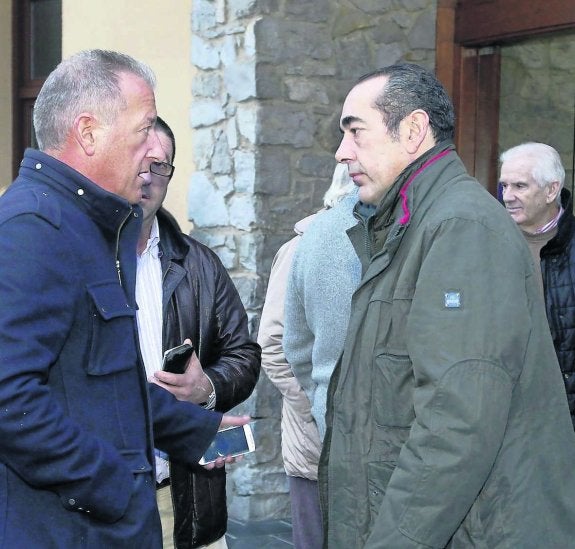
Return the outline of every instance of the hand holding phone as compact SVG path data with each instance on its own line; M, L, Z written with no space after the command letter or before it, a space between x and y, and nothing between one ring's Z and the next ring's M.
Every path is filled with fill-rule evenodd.
M199 462L200 465L205 465L214 462L221 457L236 457L251 452L255 450L255 444L253 434L250 425L246 425L234 426L218 431L213 441L208 448Z
M187 363L193 352L193 347L190 343L185 343L176 347L166 350L163 357L162 369L168 372L178 374L183 374L186 369Z

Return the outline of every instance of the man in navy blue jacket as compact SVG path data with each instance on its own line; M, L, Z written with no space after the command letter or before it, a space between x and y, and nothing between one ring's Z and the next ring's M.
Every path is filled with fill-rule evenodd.
M164 389L147 383L138 348L135 315L136 246L141 224L142 177L152 162L163 154L155 130L154 76L145 65L119 53L94 50L79 53L62 62L49 76L38 97L34 111L34 123L40 151L27 149L17 179L0 200L0 479L0 548L26 547L161 548L161 528L156 506L153 467L153 445L185 463L197 463L220 426L245 423L247 419L228 417L176 399Z

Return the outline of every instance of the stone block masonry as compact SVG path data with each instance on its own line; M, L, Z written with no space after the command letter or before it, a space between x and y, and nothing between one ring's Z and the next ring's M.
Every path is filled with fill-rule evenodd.
M196 172L190 177L188 194L189 216L195 228L191 234L218 252L237 286L248 313L255 338L271 263L279 246L292 236L295 222L320 208L335 165L334 154L340 139L338 120L343 100L354 80L360 75L399 60L413 61L433 69L436 3L431 0L193 0L191 17L191 60L195 73L189 117L193 135ZM228 496L230 516L241 520L289 517L289 501L280 448L280 395L263 373L253 396L239 409L261 418L255 430L258 450L241 464L229 467Z

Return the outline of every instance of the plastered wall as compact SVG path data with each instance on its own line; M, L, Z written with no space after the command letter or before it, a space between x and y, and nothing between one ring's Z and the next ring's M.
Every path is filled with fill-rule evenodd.
M167 3L156 0L101 0L97 2L90 0L63 0L63 57L69 56L78 50L96 48L119 50L149 64L157 75L156 97L158 112L172 127L177 141L176 171L169 188L165 205L176 217L185 233L193 227L187 219L187 191L189 177L193 170L192 153L192 137L189 123L190 93L192 70L189 58L190 44L190 22L191 2L180 1Z

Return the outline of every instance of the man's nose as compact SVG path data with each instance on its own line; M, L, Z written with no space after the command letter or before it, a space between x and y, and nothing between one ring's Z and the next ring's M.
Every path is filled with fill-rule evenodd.
M335 158L339 163L343 163L348 162L354 159L354 156L351 148L348 142L348 139L344 136L341 141L339 146L335 154Z
M164 157L164 152L155 127L150 129L148 136L148 147L147 157L152 158L158 161Z
M509 202L513 201L515 197L513 193L511 188L509 186L505 187L502 187L501 191L501 195L504 202Z
M149 171L145 171L147 172L141 172L139 175L142 180L143 180L143 185L147 185L151 184L151 172Z

